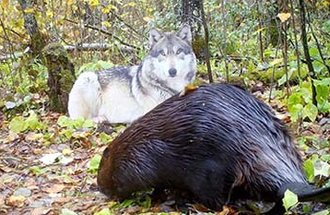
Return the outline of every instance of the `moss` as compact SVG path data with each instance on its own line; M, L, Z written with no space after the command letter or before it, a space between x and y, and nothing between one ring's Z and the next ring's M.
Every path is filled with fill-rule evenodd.
M253 70L248 72L247 71L246 77L251 80L259 80L265 83L271 83L273 74L273 69L271 68L264 71ZM274 78L274 82L276 82L282 78L285 74L285 72L284 68L279 68L281 69L275 69ZM296 69L292 74L289 80L297 80L298 78L298 72ZM301 71L301 78L303 79L307 77L308 73L308 72L306 69L302 68Z
M48 69L48 85L49 89L48 94L50 102L50 108L54 111L65 113L67 109L68 97L70 91L74 83L75 79L74 71L74 67L69 59L66 51L62 45L58 43L52 43L48 45L43 49L43 59L44 63Z

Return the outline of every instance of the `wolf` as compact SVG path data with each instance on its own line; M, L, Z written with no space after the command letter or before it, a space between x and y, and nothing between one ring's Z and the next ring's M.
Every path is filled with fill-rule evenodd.
M191 46L192 36L189 25L183 25L178 32L163 32L154 28L149 31L149 52L144 59L139 65L129 66L120 66L109 69L96 72L92 72L88 71L81 74L75 82L69 95L68 107L68 111L70 118L75 119L81 117L93 120L98 123L104 122L113 123L125 123L129 124L145 114L163 101L183 90L185 86L194 81L197 68L196 58Z

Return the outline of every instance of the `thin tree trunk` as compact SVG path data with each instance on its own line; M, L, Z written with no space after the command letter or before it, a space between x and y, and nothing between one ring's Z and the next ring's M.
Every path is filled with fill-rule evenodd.
M222 52L224 58L226 77L226 81L229 82L229 71L227 61L227 54L224 48L226 45L227 33L225 17L225 0L222 0L221 3L222 22L223 30L222 35L223 33L223 41L221 49L223 50L223 54Z
M205 58L207 67L209 82L212 83L213 83L213 78L211 68L210 62L209 49L209 33L207 24L205 14L203 2L205 1L202 1L201 4L201 13L204 30L205 46L204 52L205 50Z
M259 41L260 57L261 61L264 62L263 46L262 33L263 24L262 23L262 16L261 18L262 14L260 9L260 5L262 2L261 0L257 2L257 6L259 14L258 18L259 32L258 37Z
M22 11L24 19L24 26L31 39L31 50L34 57L38 56L41 54L41 50L45 47L46 43L44 36L43 36L39 30L39 28L35 17L33 13L25 13L25 10L31 7L32 7L33 3L29 0L18 0L19 3L22 9Z
M310 16L308 12L307 11L308 22L309 28L310 26L311 33L316 43L318 51L323 63L327 69L330 76L330 66L328 65L327 64L323 55L319 42L316 36L315 37L315 33L314 33L312 24L310 22Z
M284 35L283 33L284 38L282 40L283 44L282 51L284 62L284 67L286 79L287 97L288 96L290 95L290 87L289 83L288 70L287 66L288 62L288 48L287 33L286 24L285 22L281 22L281 31L283 31Z
M301 79L300 62L300 55L298 47L298 43L297 34L295 23L294 9L293 0L290 0L291 14L292 25L294 36L295 45L295 49L297 65L297 69L299 80Z
M314 70L309 52L308 42L307 41L306 22L306 14L304 0L299 0L300 9L301 35L302 42L304 53L306 59L306 63L308 67L310 77L312 78L311 82L312 88L312 99L313 103L316 107L317 104L316 95L316 90L313 79L316 79L316 75Z

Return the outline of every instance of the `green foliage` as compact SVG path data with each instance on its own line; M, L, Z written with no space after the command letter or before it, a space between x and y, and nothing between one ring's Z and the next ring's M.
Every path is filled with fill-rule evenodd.
M328 155L327 155L323 157L315 154L308 159L304 161L304 170L307 178L310 183L315 182L316 178L321 176L328 177L330 174L330 166L326 161L328 160L324 160L324 158L327 159L328 157Z
M78 75L85 71L96 71L101 70L108 69L114 66L112 63L105 61L101 60L97 60L99 61L83 64L78 71Z
M38 117L35 113L31 111L29 116L26 118L22 116L17 116L12 119L9 124L9 127L13 132L18 133L23 132L28 130L30 131L34 131L36 130L40 131L45 129L46 127L46 125L40 121Z
M95 215L111 215L112 214L109 209L110 208L105 208L100 211L93 214Z
M298 203L298 199L297 195L290 191L291 190L286 190L284 194L284 197L282 201L283 201L283 205L286 211L287 211L291 208L297 205Z
M88 167L88 172L92 174L96 174L99 167L99 166L102 156L98 154L96 154L90 161Z
M102 143L107 144L113 140L113 137L103 132L102 133L101 132L99 136L100 138Z
M31 166L29 169L29 171L33 174L37 176L42 174L46 171L38 166Z
M89 119L87 119L79 118L75 120L63 115L61 116L60 116L57 122L58 125L63 128L75 129L82 128L93 128L95 125L93 121Z
M299 119L303 120L307 118L312 121L314 121L319 113L323 113L325 114L330 113L330 78L326 78L319 80L313 80L316 88L316 93L317 107L312 102L312 91L310 82L304 82L299 85L301 86L295 88L294 91L288 99L288 109L291 115L292 120L295 122Z
M329 215L330 213L330 209L325 209L327 210L323 210L315 213L312 213L312 215Z

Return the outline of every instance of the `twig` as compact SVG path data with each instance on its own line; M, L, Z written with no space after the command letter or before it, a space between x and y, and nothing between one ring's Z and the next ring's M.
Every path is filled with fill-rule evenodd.
M140 50L141 48L134 45L129 44L123 41L118 37L112 34L112 33L102 29L98 28L98 27L87 24L84 24L84 27L91 29L96 30L102 33L110 36L115 39L123 45L134 48L135 49ZM80 24L77 22L66 18L65 21L66 21L76 24Z
M132 26L125 22L125 21L112 11L109 12L113 15L126 26L130 29L135 33L140 36L145 37L143 38L148 39L148 37L147 37L143 34L142 34L132 27Z
M271 100L272 93L274 81L275 79L275 67L277 66L273 65L272 76L271 78L270 89L268 102L272 101ZM277 47L275 53L275 59L277 58L278 54L278 52L281 40L281 36L279 36L277 42ZM277 22L276 19L275 21Z
M328 65L327 64L323 55L319 42L316 36L315 35L313 28L313 26L311 24L310 18L310 14L308 11L307 14L308 21L307 21L311 31L311 33L316 43L317 48L320 56L322 60L323 65L324 64L328 71L329 75L330 75L330 66Z

